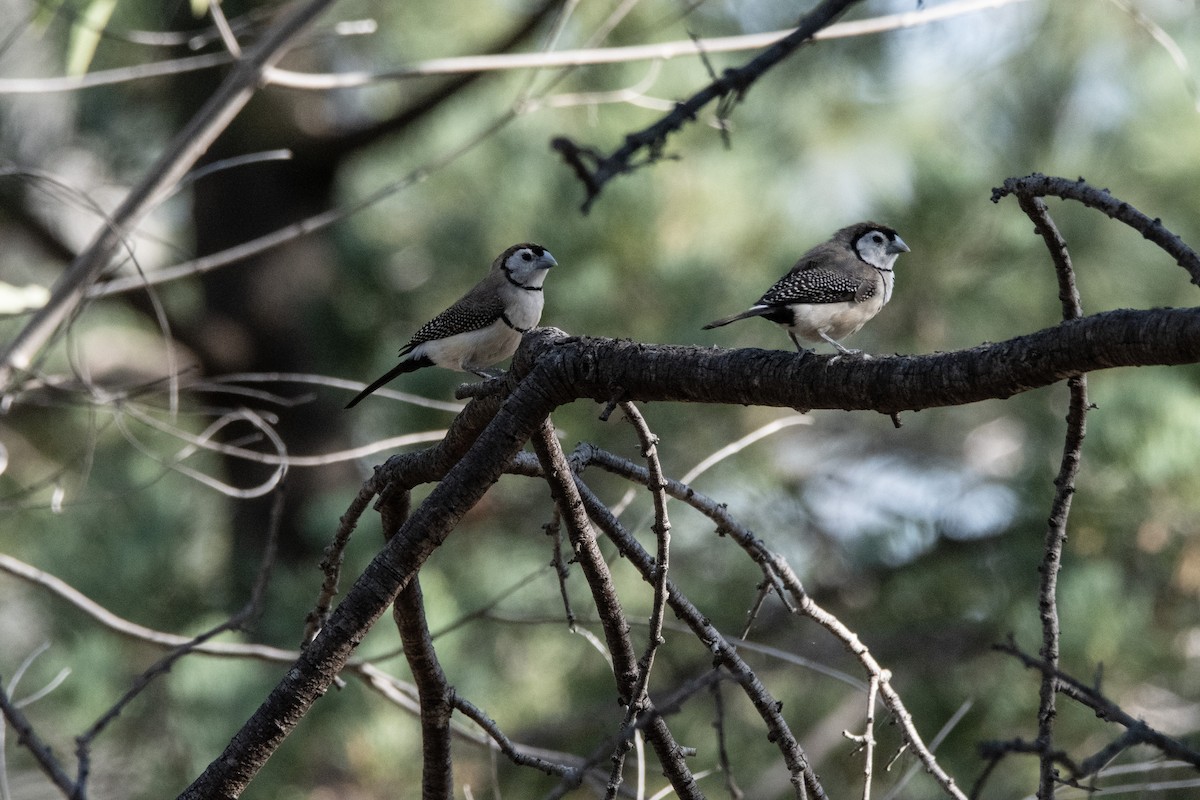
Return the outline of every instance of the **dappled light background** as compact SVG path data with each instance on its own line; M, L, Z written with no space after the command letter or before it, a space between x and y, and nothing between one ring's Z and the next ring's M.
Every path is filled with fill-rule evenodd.
M355 390L390 367L410 334L469 287L508 244L536 240L555 254L542 323L576 334L703 346L790 349L786 335L760 319L706 332L703 323L748 306L810 246L862 218L893 225L907 243L890 305L848 344L879 354L951 351L1048 327L1062 319L1052 264L1014 201L991 203L991 187L1028 172L1087 177L1200 246L1200 17L1195 0L1012 0L925 24L919 17L962 2L875 0L854 6L847 21L918 11L912 27L811 43L758 81L722 124L713 109L668 142L664 160L612 181L585 216L583 187L548 144L557 135L608 152L752 51L584 67L377 80L340 88L265 87L203 159L209 167L156 207L105 278L151 275L333 210L337 221L225 267L91 300L32 369L38 384L5 398L0 424L0 553L53 574L116 615L150 628L191 636L223 621L247 603L273 524L280 541L261 613L237 639L294 649L322 579L316 564L362 479L391 452L432 440L451 420L462 375L425 369L388 386L433 402L418 405L385 393L342 411ZM669 477L680 478L731 441L749 440L691 481L788 558L812 594L857 632L889 670L927 741L954 719L937 756L967 786L982 770L978 742L1034 735L1038 678L990 647L1010 634L1032 651L1039 642L1036 568L1061 450L1067 392L1061 385L996 402L902 414L900 428L880 414L670 405L643 406ZM0 338L14 336L68 262L224 76L227 65L79 89L84 75L224 51L189 3L0 0L0 175ZM1091 414L1060 590L1064 668L1085 679L1102 670L1108 696L1174 736L1200 728L1200 492L1200 371L1190 367L1114 371L1090 375ZM568 631L544 529L553 508L543 484L505 477L420 572L439 654L453 684L521 743L588 754L621 715L605 659L588 638ZM429 59L494 51L538 52L721 37L788 28L805 8L776 0L375 3L347 0L326 14L280 66L308 74L381 73ZM163 797L179 791L217 754L287 665L192 655L130 705L96 744L93 797ZM25 710L61 754L163 651L117 634L44 588L0 571L0 678L16 699L55 685ZM355 682L321 700L250 787L247 797L412 797L420 777L418 720ZM840 731L861 725L862 700L851 657L768 602L749 634L744 655L769 684L828 787L855 786L862 765ZM1049 203L1074 257L1084 311L1195 304L1187 274L1131 230L1077 204ZM737 636L755 599L759 572L699 514L673 503L672 576L724 632ZM736 777L749 798L790 796L788 775L742 697L725 709ZM461 741L455 781L479 795L541 796L554 782ZM637 460L633 429L582 401L553 416L566 449L585 440ZM650 689L665 692L711 668L711 656L693 645L663 651ZM10 733L3 755L11 797L49 797L51 790ZM671 725L714 766L711 704L698 700ZM403 678L407 670L391 620L377 625L358 653ZM231 1L222 5L238 36L252 41L277 4ZM344 586L382 545L377 517L369 514L350 545ZM992 778L988 797L1024 797L1036 783L1034 759ZM614 568L631 621L645 623L650 589L619 561ZM1099 724L1077 709L1062 713L1060 740L1092 742ZM621 516L650 542L651 498L637 493ZM595 617L579 576L567 582L582 624ZM608 503L621 501L626 485L597 474L593 485ZM933 797L937 787L918 775L897 797ZM286 455L283 508L271 512ZM882 725L881 750L897 746L896 732ZM915 762L901 757L883 792ZM723 777L701 786L719 796Z

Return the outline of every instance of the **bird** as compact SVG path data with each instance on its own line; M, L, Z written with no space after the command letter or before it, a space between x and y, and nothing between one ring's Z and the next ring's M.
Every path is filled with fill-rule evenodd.
M377 389L400 375L433 365L492 378L486 368L512 356L519 344L522 335L538 324L544 306L543 283L549 270L558 263L547 249L535 243L521 243L510 246L494 260L487 275L458 300L421 327L400 351L401 362L357 394L344 408L351 408Z
M830 239L806 251L788 273L781 278L748 310L712 322L702 327L707 330L752 317L762 317L783 327L800 353L811 352L798 341L828 342L842 355L857 355L862 351L846 348L840 340L856 332L879 312L891 297L894 284L894 265L899 255L911 250L892 227L867 221L841 228Z

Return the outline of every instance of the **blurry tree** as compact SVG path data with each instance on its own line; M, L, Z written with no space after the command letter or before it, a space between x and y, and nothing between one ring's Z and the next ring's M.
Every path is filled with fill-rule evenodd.
M1195 278L1197 127L1195 4L1181 0L1064 4L1033 0L818 2L803 12L783 3L442 4L428 8L323 2L271 6L2 0L12 28L0 44L4 333L0 565L0 655L7 745L0 753L0 796L41 796L47 777L66 795L161 797L195 781L191 796L249 795L364 796L479 794L651 793L660 767L677 794L1015 797L1100 789L1178 798L1194 794L1198 619L1196 312L1176 306ZM700 334L698 325L752 299L811 243L866 216L894 224L910 244L893 300L857 346L934 355L842 360L710 345L787 344L769 325ZM421 373L350 415L341 392L390 363L403 337L468 286L499 247L527 238L547 244L563 264L548 287L546 323L589 338L529 335L508 379L449 402L454 376ZM387 546L349 534L378 493ZM372 624L394 597L407 671L391 631ZM1036 170L1091 179L1012 179L987 203L992 185ZM339 676L360 679L314 705ZM374 454L406 449L369 475ZM634 433L596 416L630 418Z

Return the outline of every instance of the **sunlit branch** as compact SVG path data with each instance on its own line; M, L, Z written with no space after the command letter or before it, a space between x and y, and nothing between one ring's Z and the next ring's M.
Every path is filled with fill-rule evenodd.
M213 68L230 64L233 60L227 52L198 55L98 71L78 76L31 78L0 78L0 94L38 94L77 91L159 77L164 77Z
M863 769L864 781L862 796L864 800L870 800L873 774L876 741L874 733L875 719L875 711L880 683L891 679L891 672L884 669L880 675L870 675L867 697L863 734L853 734L847 730L843 730L843 736L849 740L859 745L864 755L864 765Z
M90 298L126 292L204 273L242 261L331 226L411 186L423 181L432 174L451 164L480 145L515 119L518 113L510 110L497 117L464 142L426 164L349 205L322 212L221 251L170 267L149 271L142 275L125 276L94 284L87 289L86 296Z
M196 389L207 389L214 385L222 391L230 390L228 384L249 383L302 383L357 392L366 387L362 382L347 380L329 376L304 373L258 373L233 373L216 376L196 384ZM402 391L380 388L374 393L375 397L385 396L408 404L457 414L463 410L465 404L438 400Z
M153 630L125 619L109 611L57 577L6 554L0 554L0 571L49 591L104 627L127 638L165 648L177 648L187 644L195 638ZM286 663L295 659L297 652L263 645L206 641L196 646L193 651L212 656L232 658L247 658Z
M654 44L527 53L466 56L432 59L390 69L329 74L304 73L276 68L269 72L270 82L276 86L310 90L330 90L367 86L383 82L434 76L670 60L674 58L699 56L700 51L711 54L742 52L770 47L789 35L794 28L753 34L672 41ZM33 78L0 78L0 94L25 94L73 91L207 69L228 64L234 60L223 52L100 71L81 76ZM814 36L814 40L831 40L877 34L920 26L964 15L1030 1L1026 0L962 0L918 10L832 25Z
M242 50L233 30L220 5L219 0L208 0L208 8L221 41L233 59L240 59L242 55Z
M881 666L858 636L836 617L817 604L805 590L789 564L780 556L772 554L771 565L777 571L792 597L798 613L808 617L841 641L843 645L859 662L877 685L880 697L899 725L905 743L947 795L957 800L967 800L967 797L957 785L956 781L942 768L918 732L910 714L889 680L890 672Z
M445 434L444 429L405 434L353 448L316 455L294 455L287 453L282 441L278 439L276 452L262 452L216 441L212 438L219 428L240 420L248 421L264 433L271 428L262 421L241 411L228 413L202 433L197 435L163 421L153 415L126 404L122 410L143 424L179 439L191 446L176 455L174 461L178 462L189 456L197 449L223 454L252 462L281 467L318 467L358 459L384 450L393 451L397 448L442 440Z
M616 47L432 59L388 70L321 74L302 73L276 68L270 72L269 79L274 85L297 89L326 90L360 87L382 82L452 74L574 67L645 61L660 61L718 53L744 52L773 46L793 33L795 28L747 35L680 40L662 43ZM832 40L878 34L938 22L958 16L1028 1L1024 0L964 0L920 10L831 25L813 36L813 40Z

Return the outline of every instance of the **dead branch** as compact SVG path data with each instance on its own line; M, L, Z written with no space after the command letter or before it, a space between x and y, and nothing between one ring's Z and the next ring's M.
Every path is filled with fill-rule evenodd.
M581 208L584 213L588 211L605 185L613 178L662 159L668 137L696 119L698 112L711 102L731 98L739 102L755 81L813 37L816 32L833 23L841 14L859 0L826 0L798 21L796 29L741 67L727 70L717 79L685 101L676 105L675 109L650 127L627 135L622 146L609 155L602 155L595 149L580 146L566 137L556 137L551 144L584 185L586 196Z

